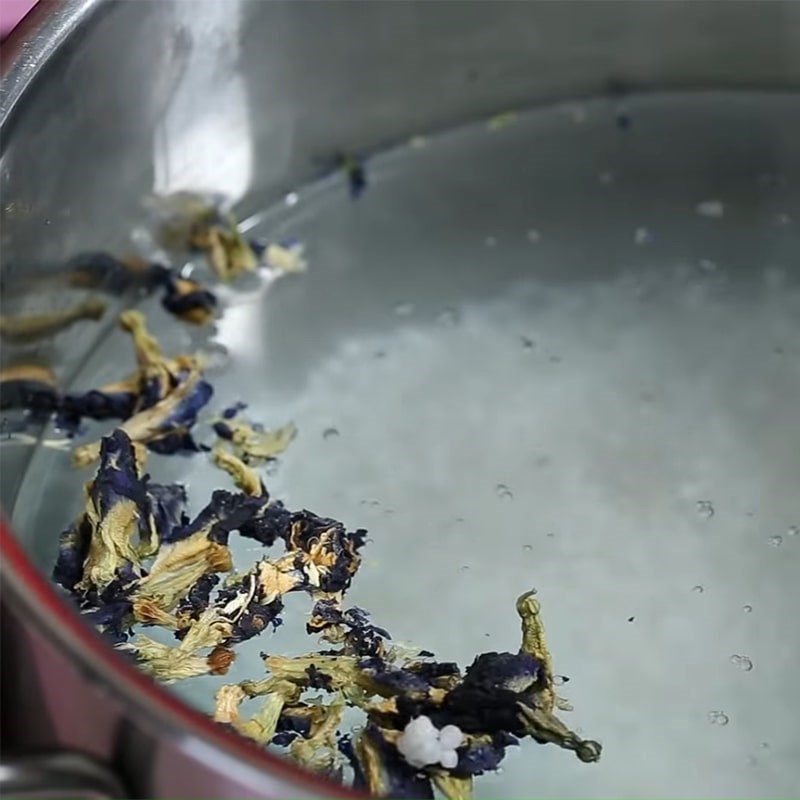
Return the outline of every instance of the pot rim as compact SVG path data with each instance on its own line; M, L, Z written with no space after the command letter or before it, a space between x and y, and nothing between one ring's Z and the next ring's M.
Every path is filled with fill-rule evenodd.
M0 573L3 600L22 612L24 621L29 621L71 661L79 664L84 672L103 683L130 714L152 730L165 730L176 746L189 734L222 751L237 761L239 767L252 774L251 784L256 784L259 771L284 782L284 790L292 785L315 797L362 798L366 795L313 774L217 724L208 716L192 708L169 691L150 679L112 649L29 559L13 532L4 512L0 508ZM114 5L110 0L41 0L4 41L0 63L0 134L4 131L18 103L35 83L43 67L85 24Z

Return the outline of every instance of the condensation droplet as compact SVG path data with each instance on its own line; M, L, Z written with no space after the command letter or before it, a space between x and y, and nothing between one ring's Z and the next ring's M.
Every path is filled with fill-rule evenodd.
M752 671L753 667L752 661L749 657L742 655L735 654L730 656L730 661L733 665L746 672Z
M528 241L532 243L538 243L541 239L541 235L539 231L535 229L529 229L526 234Z
M608 185L613 183L615 179L614 173L610 171L605 171L598 174L598 180L601 184Z
M787 530L787 535L791 537L800 535L800 526L792 525Z
M773 535L768 538L768 542L770 546L776 548L780 546L783 541L783 537L780 535Z
M696 593L702 593L705 591L703 586L698 584L692 587L692 591Z
M413 304L409 303L401 303L396 305L394 309L394 313L398 316L402 317L409 316L414 312L414 308Z
M641 245L651 243L654 238L651 232L646 227L638 227L634 233L634 244Z
M496 246L497 242L496 237L492 236L486 236L484 239L485 246L491 248Z
M529 544L523 545L523 551L529 552L533 550L533 546Z
M730 721L728 716L722 711L717 710L713 710L708 712L707 717L708 721L712 724L723 726L727 725Z
M752 613L753 609L753 605L746 604L742 606L742 611L747 614Z
M495 490L496 494L500 499L507 500L513 500L513 493L507 485L501 483L496 486Z
M698 515L705 519L709 519L713 517L715 513L715 510L712 501L708 500L700 500L696 502L696 508Z
M334 438L340 437L340 431L335 427L329 427L324 430L322 435L324 440L328 440Z
M780 213L775 216L775 223L780 226L788 226L792 222L790 215L786 213Z

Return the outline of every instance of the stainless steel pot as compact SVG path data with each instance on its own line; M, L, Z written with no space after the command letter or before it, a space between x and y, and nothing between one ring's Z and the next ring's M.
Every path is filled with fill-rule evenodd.
M416 133L440 130L505 108L533 106L557 99L660 89L743 88L771 91L800 89L800 6L792 2L487 2L262 2L255 0L132 1L68 0L42 3L3 47L1 188L3 283L9 293L34 270L46 271L75 250L116 249L124 244L144 193L187 187L227 191L244 211L261 208L316 174L318 159L338 149L370 152ZM55 593L24 552L40 532L2 527L3 780L17 792L72 791L74 796L181 797L309 797L349 795L224 732L137 673L110 650ZM27 457L17 450L3 457L2 503L13 506ZM76 368L95 340L73 339L64 355ZM45 751L59 755L31 762L31 754Z

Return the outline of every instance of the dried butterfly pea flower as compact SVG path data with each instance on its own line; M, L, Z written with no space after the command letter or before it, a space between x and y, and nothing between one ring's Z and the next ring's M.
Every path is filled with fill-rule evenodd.
M266 495L266 490L258 474L240 459L217 446L212 449L212 460L214 464L228 473L232 478L236 486L246 494L251 496L258 497Z
M214 667L214 663L209 663L209 656L200 655L199 651L211 648L212 652L230 634L230 624L219 616L216 609L211 608L203 612L199 618L191 624L185 636L177 646L173 647L159 643L141 634L136 635L131 642L120 645L119 650L135 653L141 669L148 674L166 683L210 673Z
M184 619L197 619L200 615L210 604L211 593L220 581L219 575L214 573L208 573L201 576L197 581L188 591L186 595L179 603L176 609L176 617Z
M247 495L223 490L215 490L208 505L189 523L173 528L168 536L164 537L164 543L174 543L198 534L206 536L210 540L226 545L231 531L235 530L242 524L252 518L267 501L261 497L251 497Z
M98 321L106 311L107 305L102 299L89 297L71 308L56 312L13 316L7 315L0 315L0 338L6 341L14 343L26 343L53 336L80 321Z
M369 623L369 614L362 609L355 607L343 611L339 601L327 599L316 601L306 628L309 634L322 633L325 641L344 644L344 652L349 655L372 656L384 656L384 639L392 639L387 631Z
M200 532L174 543L162 545L148 575L142 579L133 595L134 611L139 617L139 605L147 600L163 611L171 611L203 575L212 572L225 572L232 568L231 556L227 546L212 541L205 532Z
M258 260L252 248L239 232L234 215L221 213L212 223L205 219L195 222L191 230L188 241L190 247L204 252L210 265L218 277L224 281L229 281L247 272L255 272L258 267Z
M331 777L340 777L340 756L336 740L336 735L346 706L340 694L328 706L323 706L324 712L321 719L313 720L308 738L302 737L297 738L290 744L290 754L295 761L308 770Z
M57 408L60 402L55 375L49 368L37 365L15 365L0 371L0 409L21 408L40 414L49 414Z
M53 580L68 591L73 592L83 576L83 566L88 554L92 531L91 526L85 514L83 514L59 536L59 547L57 559L52 574Z
M449 800L470 800L472 797L473 781L471 776L457 776L449 772L442 770L430 770L431 774L431 778L435 787Z
M165 284L165 292L161 301L162 306L170 313L187 322L197 325L206 325L214 319L217 307L217 298L212 292L193 280L171 276Z
M272 546L278 538L287 541L291 527L292 513L285 508L282 502L275 500L270 500L268 504L264 505L260 511L249 520L241 525L239 529L240 535L257 541L266 546Z
M84 288L93 288L115 295L120 295L133 288L143 288L149 291L164 283L170 274L166 267L137 258L117 258L105 252L90 252L77 255L69 260L66 267L71 285Z
M306 271L308 265L304 257L305 248L301 243L293 241L270 244L264 248L261 257L270 269L280 273L298 273Z
M83 417L97 420L114 419L126 419L134 414L138 400L139 390L139 381L135 378L130 378L94 389L81 394L68 394L63 397L58 410L57 422L61 427L76 428Z
M139 457L130 439L123 430L118 429L101 440L99 449L100 465L94 480L87 485L87 499L84 517L92 532L82 579L76 587L80 590L101 589L113 580L118 569L129 566L139 569L141 555L153 552L157 543L146 488L146 483L142 478Z
M539 701L546 710L552 711L556 697L553 688L553 670L552 659L547 644L541 616L541 609L539 601L535 597L537 591L533 590L520 596L517 601L516 608L521 620L522 632L522 639L521 650L533 656L540 664L544 686L540 694Z
M426 798L431 800L434 796L430 779L408 764L398 753L395 746L387 741L385 732L373 723L369 723L355 741L354 749L360 766L359 774L363 777L364 785L353 785L357 789L367 789L373 796L397 798Z
M231 409L227 409L228 415L215 422L213 426L216 433L223 440L230 443L234 454L247 463L263 461L273 459L285 451L298 432L296 428L292 423L270 431L265 431L259 426L236 419L236 413L230 414Z
M185 487L180 484L157 484L148 482L147 488L155 529L158 533L161 541L170 541L173 530L188 523L185 513L188 500Z
M130 418L120 427L133 441L145 444L153 451L168 454L183 450L195 450L199 449L191 435L190 430L196 422L198 411L207 404L213 392L212 386L200 378L199 372L190 372L181 383L162 400ZM73 454L73 463L77 466L85 466L97 459L99 447L95 442L76 448Z

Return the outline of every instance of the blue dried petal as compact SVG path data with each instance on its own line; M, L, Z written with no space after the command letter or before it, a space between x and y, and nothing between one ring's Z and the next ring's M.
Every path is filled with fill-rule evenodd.
M161 538L169 538L171 531L176 527L185 525L189 522L185 517L185 511L188 500L185 487L180 484L162 484L148 483L147 491L150 501L156 530Z
M207 530L209 539L222 544L227 544L228 534L255 516L266 502L264 497L251 497L241 493L235 493L224 490L215 490L209 503L190 524L175 527L162 542L173 542L182 540L202 530Z
M501 688L516 692L522 692L531 688L541 673L541 663L529 653L521 652L516 654L491 652L479 655L467 669L464 684L468 686L477 686L489 688Z
M421 677L408 670L388 666L382 659L375 657L360 660L357 667L369 675L375 683L387 690L387 694L393 695L398 694L426 694L431 687L428 682Z
M40 414L50 414L58 408L60 400L59 395L54 386L41 381L25 379L12 379L0 381L0 410L15 408L25 409Z
M177 615L185 615L193 619L197 619L208 606L210 602L211 593L220 580L219 575L212 573L207 573L201 577L189 591L184 599L179 603L176 611Z
M127 263L105 252L89 252L75 256L67 262L67 269L70 273L71 284L79 286L100 289L112 294L119 295L135 287L142 287L149 291L164 283L169 277L170 271L160 264L135 264Z
M172 427L177 427L187 429L191 428L196 422L197 414L209 401L213 393L213 388L206 380L200 380L191 392L187 394L175 408L170 415L165 418L160 425L160 429L167 430Z
M308 553L324 538L326 553L334 556L334 563L320 576L320 588L326 592L345 591L350 585L352 577L360 562L358 551L366 542L366 531L347 532L341 522L332 519L319 517L306 509L292 515L289 535L287 539L287 546L291 549L301 550Z
M224 409L221 414L222 418L228 420L233 419L239 412L247 408L247 404L240 401L238 401L231 406Z
M282 624L279 615L284 607L280 597L267 604L259 603L253 600L249 603L246 610L233 626L231 635L227 641L233 644L242 642L259 635L271 625L274 630Z
M213 293L196 282L171 276L165 285L165 293L161 301L162 306L169 312L186 321L196 324L205 324L213 318L217 305L217 298Z
M273 501L265 505L261 511L251 519L243 523L239 528L239 533L244 537L253 539L265 546L272 546L277 539L287 540L289 534L292 515L280 501Z
M94 389L81 394L71 394L65 395L60 406L58 419L60 423L75 424L79 422L81 418L89 418L97 420L114 419L126 420L133 415L136 406L137 396L135 392L105 392L101 389Z
M494 771L499 767L506 755L506 747L510 745L516 746L518 742L515 738L509 735L498 734L492 737L492 741L487 743L474 743L457 749L458 763L452 773L459 777L477 776L489 771Z
M53 580L70 592L74 592L76 584L83 578L83 568L89 549L91 538L91 531L84 516L78 521L74 523L60 535L58 557L52 573Z
M280 732L292 732L295 736L299 735L305 738L309 737L311 733L311 718L307 713L303 713L302 708L292 707L284 707L280 715L276 728Z
M117 429L101 440L100 453L100 465L90 490L91 497L101 517L105 517L117 502L124 499L132 500L140 511L140 520L145 521L149 516L149 501L147 495L145 482L138 475L136 457L130 438L123 430Z
M233 440L233 431L229 425L222 421L218 421L213 424L213 428L217 436L227 441Z

